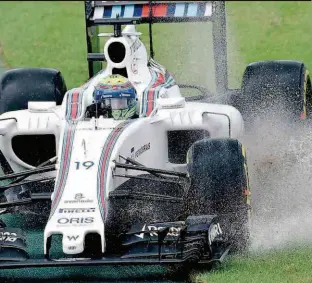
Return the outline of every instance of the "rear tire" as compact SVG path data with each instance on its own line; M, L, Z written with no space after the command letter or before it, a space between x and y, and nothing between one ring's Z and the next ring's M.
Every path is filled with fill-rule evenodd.
M53 101L59 106L62 102L67 89L63 76L58 70L46 68L20 68L6 71L0 79L0 114L13 111L28 109L28 101ZM37 167L42 160L37 156L30 158L29 153L33 152L34 144L26 143L21 135L12 139L13 150L22 160L31 165ZM19 207L18 212L29 212L44 215L49 213L50 202L36 203L26 207ZM25 191L40 192L53 192L54 182L48 182L43 185L29 184L22 185ZM44 139L45 143L43 149L37 152L44 154L48 158L55 157L55 138L50 139ZM39 140L37 135L32 137L28 136L33 141ZM16 190L10 189L6 192L12 191L12 195L17 195ZM36 142L38 148L39 143Z
M188 168L191 181L191 185L186 198L186 210L189 215L202 215L225 214L229 213L234 215L230 230L232 251L241 252L247 248L249 240L250 191L248 177L248 171L245 151L242 145L238 140L232 139L206 139L194 143L191 147L188 153Z
M3 76L0 79L0 114L10 111L28 109L28 101L55 101L57 105L60 105L67 90L66 85L61 73L58 70L46 68L21 68L19 69L13 69L5 72Z
M237 99L234 106L242 113L247 129L252 127L253 122L257 119L265 120L269 118L273 120L285 121L287 123L297 122L312 117L312 101L311 80L308 72L304 64L298 61L282 60L274 61L262 61L249 64L246 69L243 76L241 94Z

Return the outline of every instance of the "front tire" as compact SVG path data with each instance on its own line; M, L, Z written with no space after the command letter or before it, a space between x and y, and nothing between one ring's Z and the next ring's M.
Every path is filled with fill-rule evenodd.
M246 155L245 151L242 145L238 140L232 139L206 139L194 143L191 147L188 153L188 168L191 181L191 185L186 197L186 208L188 215L195 215L232 214L234 216L230 230L232 251L242 251L248 247L249 239L250 193Z

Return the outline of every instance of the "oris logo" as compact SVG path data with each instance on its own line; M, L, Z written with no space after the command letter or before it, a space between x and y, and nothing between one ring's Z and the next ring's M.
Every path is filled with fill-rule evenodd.
M71 218L64 217L59 219L58 218L57 223L60 225L75 225L82 226L88 224L92 224L94 222L94 218L93 217L89 217Z

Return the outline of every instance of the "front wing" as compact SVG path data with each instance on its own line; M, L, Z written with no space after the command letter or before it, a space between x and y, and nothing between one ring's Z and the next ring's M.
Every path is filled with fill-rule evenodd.
M226 224L226 217L206 215L208 216L194 216L188 217L186 221L134 225L129 232L120 235L122 246L120 254L106 254L95 257L91 257L81 254L77 256L52 258L52 256L33 259L28 255L27 250L25 237L21 229L5 228L0 228L0 269L10 269L52 267L69 266L93 266L121 264L131 265L140 264L146 264L150 265L163 264L167 265L174 264L181 264L189 262L204 263L222 262L224 258L228 253L230 249L229 239Z

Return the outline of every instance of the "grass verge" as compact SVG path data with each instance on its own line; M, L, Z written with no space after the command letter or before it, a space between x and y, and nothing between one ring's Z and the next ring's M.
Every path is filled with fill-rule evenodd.
M15 2L5 1L0 3L0 39L3 50L3 58L8 68L23 67L47 67L59 69L63 74L69 88L79 85L87 79L86 42L85 38L84 5L82 1L61 1ZM180 82L203 84L207 86L212 85L214 80L212 79L213 69L212 51L210 42L211 24L193 24L164 24L154 25L153 29L156 58L170 70ZM143 40L149 49L147 25L137 28L144 33ZM182 37L188 40L185 44L181 44ZM203 38L202 34L207 32L208 28L208 35Z
M312 247L299 247L291 248L281 251L282 250L271 251L267 253L248 256L250 257L234 257L223 265L209 273L198 274L194 282L201 283L216 282L221 283L225 282L254 283L272 283L281 282L285 283L290 282L311 282L312 274L311 263L312 265Z

